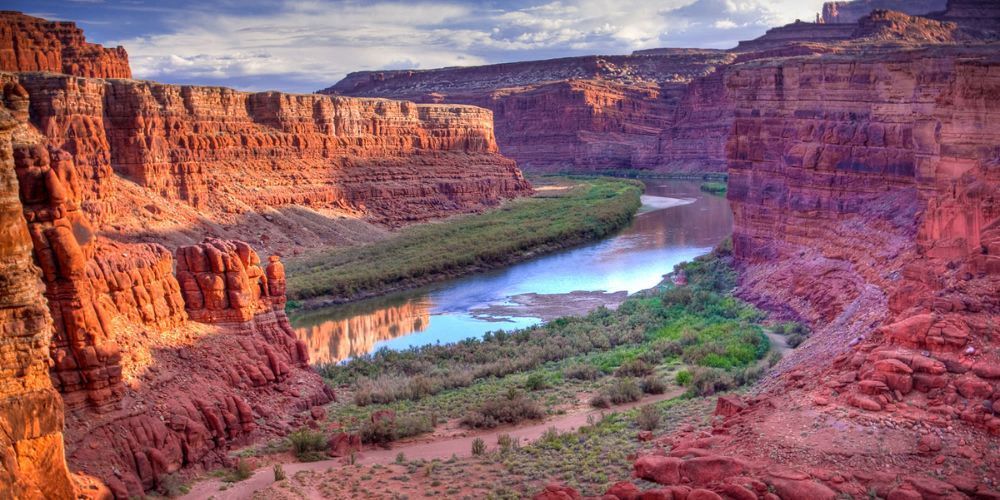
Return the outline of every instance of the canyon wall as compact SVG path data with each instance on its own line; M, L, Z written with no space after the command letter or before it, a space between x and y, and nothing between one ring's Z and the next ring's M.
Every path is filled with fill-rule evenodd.
M73 498L74 492L65 460L62 431L64 419L62 403L50 380L48 343L52 332L52 321L41 293L40 273L32 261L32 240L22 214L12 148L12 134L18 122L14 114L24 114L28 110L0 108L0 235L0 322L0 430L0 498Z
M20 218L21 229L11 225L11 249L30 250L41 271L45 301L38 294L36 271L28 257L12 258L10 274L21 288L12 291L10 312L23 319L4 322L4 328L19 329L31 348L21 348L13 361L24 364L20 371L26 395L18 395L19 405L31 404L30 415L20 416L16 407L9 412L9 433L18 443L21 466L5 465L20 488L52 488L53 497L66 496L58 467L63 467L63 410L65 406L65 453L74 471L101 478L117 498L127 498L155 488L182 467L210 467L228 463L226 452L232 445L283 433L308 421L310 407L330 401L334 395L308 367L308 350L296 339L284 311L284 270L277 255L264 264L249 244L211 239L173 252L158 244L123 244L99 236L81 206L85 189L72 155L57 147L28 122L28 94L11 75L3 75L4 105L15 112L12 147L8 138L3 154L13 168L5 184L17 189L10 205ZM21 305L28 299L35 309ZM44 378L34 380L39 368Z
M523 168L541 171L597 171L643 169L674 171L721 171L724 167L723 143L717 130L704 134L719 117L699 106L707 99L719 97L720 81L712 76L718 66L730 63L736 56L725 51L694 49L658 49L625 56L593 56L440 70L357 72L320 93L326 94L401 98L424 102L449 102L478 105L493 110L500 152L515 159ZM698 89L687 93L687 84L706 75L710 80Z
M42 71L97 78L132 78L126 51L120 46L113 49L105 48L100 45L86 42L83 32L72 22L50 21L10 11L0 11L0 71Z
M822 9L821 20L827 24L852 24L876 10L890 10L915 15L920 15L944 11L949 0L852 0L850 1L837 1L825 2Z
M775 462L757 450L804 446L793 461L777 458L778 466L830 468L849 481L823 482L838 492L877 491L882 497L899 488L930 498L981 498L995 488L976 470L995 471L997 464L988 450L1000 431L994 403L1000 399L1000 351L997 347L1000 287L1000 131L991 126L1000 113L1000 63L995 44L902 49L858 58L839 56L752 62L734 67L726 83L737 109L734 130L727 147L730 170L728 195L734 211L734 251L742 270L740 292L745 298L791 317L804 319L816 329L808 342L791 353L744 414L725 422L727 451L750 461ZM906 463L889 464L873 474L861 454L847 460L831 447L841 433L793 445L799 423L822 421L832 415L846 415L840 426L873 425L882 435L850 435L849 448L869 454L882 443L893 443L895 456L908 456ZM931 479L926 472L944 461L949 467ZM751 433L760 437L755 443L741 437Z
M497 153L490 111L469 106L412 104L408 102L275 93L245 93L222 88L178 86L123 80L100 80L30 73L9 76L26 89L31 101L31 120L54 144L70 153L81 171L82 207L99 227L122 234L119 239L163 241L172 246L199 241L202 234L219 234L216 225L276 252L329 243L323 229L346 217L393 226L479 209L531 191L514 162ZM295 211L312 213L310 220L288 219Z

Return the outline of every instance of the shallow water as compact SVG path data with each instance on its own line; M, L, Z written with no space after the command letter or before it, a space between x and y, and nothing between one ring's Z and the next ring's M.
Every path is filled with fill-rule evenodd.
M508 303L511 296L525 293L560 294L575 291L625 291L632 293L654 286L677 264L705 253L731 233L732 216L726 199L699 191L699 182L648 181L644 199L647 203L631 225L616 235L603 240L517 264L498 270L439 283L425 288L350 304L312 311L291 318L297 336L307 344L312 363L328 363L342 360L381 348L400 349L439 342L448 343L479 336L490 330L521 328L539 323L539 319L526 316L486 317L474 311L490 304ZM690 202L662 209L672 203L657 197L682 199Z

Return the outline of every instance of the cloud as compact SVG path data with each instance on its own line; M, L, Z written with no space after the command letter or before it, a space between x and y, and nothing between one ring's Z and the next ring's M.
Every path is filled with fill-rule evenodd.
M410 67L418 69L594 53L625 53L639 49L667 46L732 47L741 39L755 38L767 28L814 15L823 0L561 0L518 0L516 7L492 8L481 3L455 0L429 0L405 3L352 0L341 1L287 0L278 4L229 2L193 4L154 14L164 19L161 33L105 42L127 47L136 77L166 81L207 81L252 89L273 88L296 91L311 91L332 84L351 71Z

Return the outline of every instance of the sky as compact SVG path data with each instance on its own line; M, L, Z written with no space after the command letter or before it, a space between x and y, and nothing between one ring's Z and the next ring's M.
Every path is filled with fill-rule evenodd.
M508 1L418 0L414 1L310 0L259 1L255 0L185 0L163 1L125 0L5 0L3 8L49 19L75 21L84 31L88 40L108 46L123 45L128 51L134 77L170 83L228 86L243 90L276 90L305 93L331 86L352 71L461 66L595 54L626 54L635 50L660 47L733 48L738 42L760 36L766 29L799 19L812 21L824 0L518 0Z

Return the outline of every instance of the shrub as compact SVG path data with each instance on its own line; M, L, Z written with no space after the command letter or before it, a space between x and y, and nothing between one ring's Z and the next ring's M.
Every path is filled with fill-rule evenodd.
M730 389L735 386L732 376L723 370L715 368L695 367L691 373L690 389L695 395L704 396L715 394L716 392Z
M535 402L518 392L513 391L501 398L486 401L477 408L462 418L461 425L472 428L492 428L502 424L516 424L526 420L535 420L543 418L545 414Z
M787 345L791 348L796 348L803 343L806 339L806 337L797 333L786 336L786 341Z
M648 363L638 358L622 364L616 371L615 374L620 377L641 377L651 375L654 371L653 367Z
M637 359L642 361L650 365L656 365L660 363L663 359L664 353L658 350L654 349L650 349L640 354Z
M529 375L525 383L525 389L529 391L536 391L547 388L548 384L543 374L535 372Z
M286 475L283 469L282 464L276 463L273 467L274 481L277 482L286 479Z
M692 382L693 377L690 371L682 370L676 373L675 379L676 383L682 386L686 386Z
M650 375L642 379L639 384L643 393L650 394L662 394L666 392L666 385L661 378L654 375Z
M642 395L641 389L633 378L621 378L615 380L611 385L604 389L604 394L611 403L615 405L638 401Z
M595 408L610 408L611 404L609 399L606 395L602 393L598 393L593 396L590 401L590 405Z
M658 427L660 422L660 413L658 409L651 405L647 405L640 408L637 415L636 420L638 427L643 430L652 431Z
M157 491L167 498L175 498L187 494L190 489L188 485L184 483L178 474L173 473L158 477Z
M602 372L595 366L581 363L569 366L564 371L564 375L568 378L580 380L596 380L602 376Z
M406 458L404 453L403 452L399 452L396 457L395 459L395 463L400 464L402 464L406 462Z
M327 449L328 445L328 441L326 437L322 432L315 431L305 428L303 428L289 434L288 439L292 450L297 459L301 461L316 461L324 458L324 453Z
M769 367L774 367L782 358L781 351L773 350L768 354L767 361Z
M374 422L370 421L365 421L358 431L363 443L374 444L385 446L396 439L396 432L395 423L389 419L380 419Z
M426 433L433 431L434 427L432 423L432 419L421 415L404 415L398 416L395 420L395 435L396 439L401 439Z
M508 434L507 433L498 435L497 442L498 448L501 452L505 454L509 452L513 449L517 449L517 441Z
M379 419L374 422L368 420L361 426L359 433L363 442L372 444L385 445L393 441L433 431L432 419L422 415L397 416L393 419Z
M222 481L230 483L242 481L252 476L252 471L250 467L249 462L241 458L237 462L236 466L226 470L222 477Z
M484 454L486 450L486 445L483 439L478 437L473 440L472 445L471 451L474 456L479 456Z

